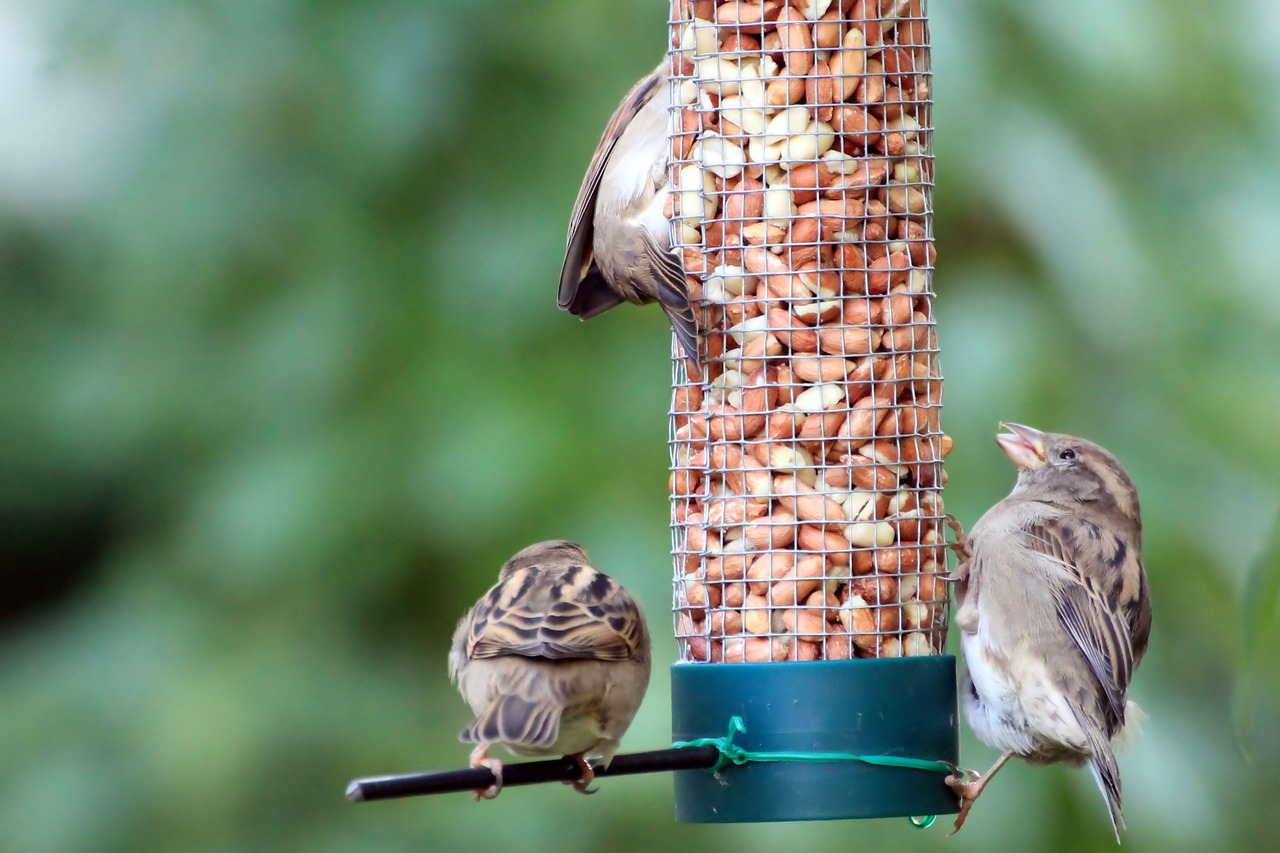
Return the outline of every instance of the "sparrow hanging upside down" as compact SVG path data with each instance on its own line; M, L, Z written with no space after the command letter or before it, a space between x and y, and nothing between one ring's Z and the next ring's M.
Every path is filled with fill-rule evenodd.
M499 580L462 619L455 633L449 657L450 676L477 717L460 735L460 740L477 744L470 757L471 767L488 767L498 782L475 796L494 799L502 787L502 762L486 754L492 743L501 743L514 754L525 756L572 755L583 772L574 788L585 793L595 774L587 759L594 756L607 768L641 703L650 678L650 641L642 610L622 586L593 567L585 551L572 541L554 540L531 545L510 558L501 570Z
M957 581L956 618L967 669L961 687L966 716L977 738L1003 752L986 775L949 776L947 782L961 797L962 806L954 827L959 831L976 797L1012 756L1037 764L1088 765L1107 804L1117 843L1123 826L1120 773L1112 745L1140 712L1125 696L1147 646L1153 616L1141 554L1141 522L1138 495L1133 483L1112 453L1082 438L1042 432L1019 424L1002 424L1008 431L996 440L1020 471L1012 493L988 511L958 545L962 560L952 578Z
M685 355L698 364L698 333L681 259L671 251L670 224L663 210L669 191L671 148L670 141L668 80L665 61L635 85L612 115L591 161L573 210L559 288L558 306L586 321L626 301L636 304L661 303Z

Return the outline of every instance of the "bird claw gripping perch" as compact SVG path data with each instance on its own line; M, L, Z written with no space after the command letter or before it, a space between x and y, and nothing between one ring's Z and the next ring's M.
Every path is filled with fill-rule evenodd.
M957 554L959 561L955 571L945 577L947 581L955 582L967 580L968 574L968 563L972 556L970 544L962 526L953 514L947 513L943 517L947 525L957 538L955 542L947 543L947 547Z
M948 837L954 836L962 827L972 806L981 790L983 785L983 776L975 770L961 768L955 765L953 774L947 776L944 780L945 784L955 792L961 801L961 807L952 829L948 834Z
M952 774L945 777L944 782L959 795L963 796L962 788L975 782L980 781L982 777L980 773L972 769L968 769L962 768L957 765L952 765Z
M476 789L473 793L477 802L483 799L495 799L501 791L503 783L503 761L487 756L488 743L481 743L475 747L470 755L469 765L473 768L486 768L492 773L496 783L485 789Z
M582 775L578 780L566 781L565 784L569 784L578 792L585 795L589 795L597 793L598 789L590 789L589 787L595 779L595 770L585 758L581 754L572 756L573 759L581 771Z

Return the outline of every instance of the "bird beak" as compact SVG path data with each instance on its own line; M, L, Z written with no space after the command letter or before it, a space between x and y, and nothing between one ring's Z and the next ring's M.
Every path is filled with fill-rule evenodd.
M998 434L995 439L1007 456L1020 468L1033 469L1045 465L1047 461L1045 446L1045 434L1033 428L1015 423L1002 422L999 426L1010 432Z

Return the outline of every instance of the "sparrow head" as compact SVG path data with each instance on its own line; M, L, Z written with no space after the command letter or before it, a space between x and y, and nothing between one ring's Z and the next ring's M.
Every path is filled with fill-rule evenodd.
M504 578L518 570L549 562L565 562L589 564L590 559L584 549L576 543L568 540L547 540L526 547L507 560L500 572L500 578Z
M1028 499L1098 511L1112 518L1125 521L1140 531L1140 507L1136 488L1120 463L1109 451L1088 440L1064 434L1046 433L1024 425L1005 422L999 426L1009 431L997 435L996 441L1018 468L1018 479L1013 494Z

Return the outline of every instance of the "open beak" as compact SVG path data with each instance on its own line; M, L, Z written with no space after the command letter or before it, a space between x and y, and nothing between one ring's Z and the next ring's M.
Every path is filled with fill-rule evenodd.
M999 426L1010 431L996 435L996 441L1009 458L1020 468L1033 469L1045 465L1047 461L1045 446L1045 434L1033 428L1015 423L1002 422Z

